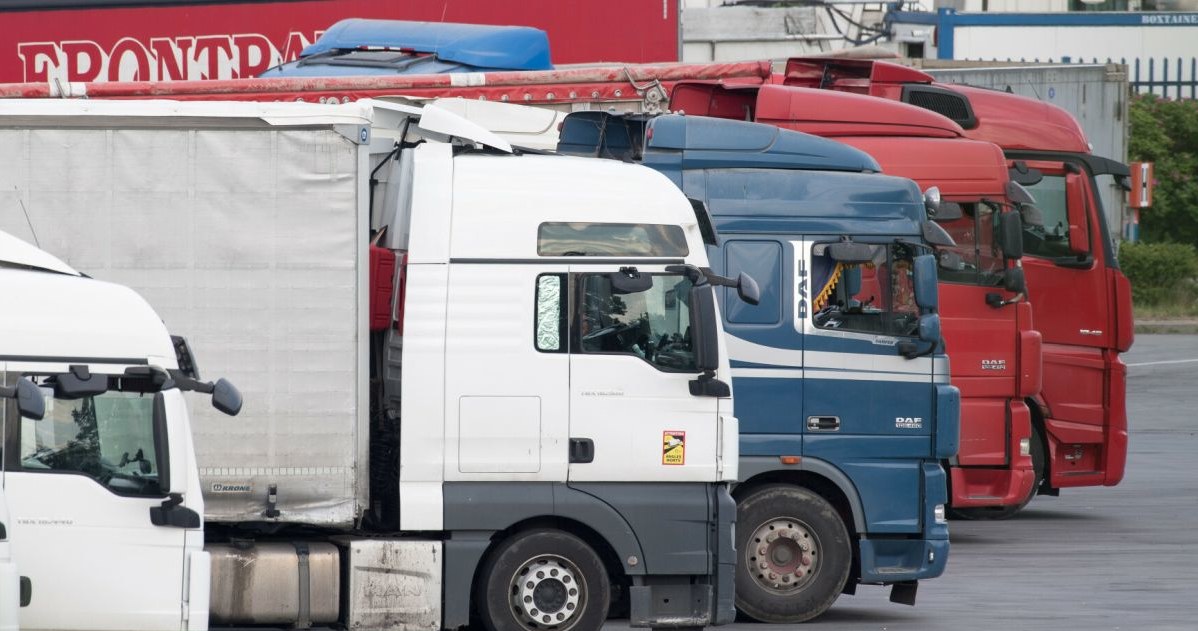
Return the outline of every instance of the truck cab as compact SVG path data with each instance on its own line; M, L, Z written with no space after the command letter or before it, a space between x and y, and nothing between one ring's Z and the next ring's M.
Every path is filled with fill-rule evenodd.
M912 604L917 579L939 576L949 553L945 521L946 481L940 461L957 455L959 392L948 383L948 362L940 339L935 273L924 201L912 181L878 174L878 163L861 151L830 141L766 125L693 116L629 117L587 112L567 116L558 150L565 153L637 160L666 174L697 206L709 210L722 240L709 249L713 269L724 275L746 272L761 281L761 304L747 307L726 297L722 304L741 428L737 542L737 607L762 622L797 622L821 615L842 591L852 593L858 583L895 585L891 599Z
M684 82L675 87L670 106L690 112L730 117L744 111L752 120L831 138L865 151L877 160L885 173L913 179L922 189L936 189L944 204L930 216L952 234L958 245L940 248L939 253L953 257L954 264L940 266L940 297L946 343L955 360L952 381L962 392L961 450L948 465L950 477L950 505L955 515L979 518L1010 517L1030 501L1045 470L1044 451L1032 440L1031 415L1024 399L1038 395L1041 385L1041 339L1034 327L1021 265L1022 209L1033 200L1009 178L1001 149L992 143L967 139L961 126L942 115L912 105L856 94L784 85L748 85Z
M8 540L0 545L0 552L10 552L20 573L20 629L77 629L102 627L132 629L207 628L208 568L202 533L203 500L193 453L184 390L208 390L227 412L240 405L240 395L226 382L202 384L179 358L190 361L183 338L173 338L145 300L128 288L88 278L52 257L4 233L0 237L0 288L13 299L0 320L0 388L13 394L0 399L0 413L5 437L3 487L9 513L3 519ZM0 616L10 616L11 570L0 557ZM42 407L40 416L27 413L30 398Z
M915 105L941 114L960 124L967 138L995 143L1003 149L1013 181L1022 183L1034 196L1043 220L1024 224L1024 273L1043 343L1043 382L1041 392L1026 398L1033 422L1033 446L1046 456L1041 493L1056 494L1064 487L1117 485L1124 475L1127 448L1126 367L1119 356L1134 342L1134 327L1130 285L1121 271L1099 192L1098 178L1109 177L1127 188L1128 166L1093 153L1080 124L1069 112L1053 104L996 90L940 83L924 72L892 63L862 60L798 58L789 60L779 82L866 94Z

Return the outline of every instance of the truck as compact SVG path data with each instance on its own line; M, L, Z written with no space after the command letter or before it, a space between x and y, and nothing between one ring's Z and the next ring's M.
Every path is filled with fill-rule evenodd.
M953 236L959 247L940 249L960 257L960 263L940 269L940 309L947 346L954 359L952 380L962 393L961 449L956 458L946 464L950 475L950 509L955 516L975 518L1003 518L1013 516L1033 498L1046 468L1042 445L1032 442L1031 414L1025 400L1038 395L1041 387L1041 335L1034 327L1022 266L1022 214L1032 207L1033 198L1018 184L1010 180L1002 150L994 143L967 139L959 124L937 113L907 104L850 93L784 85L744 85L708 82L678 82L671 96L670 108L694 114L750 119L835 139L860 149L877 159L885 173L912 178L923 188L935 187L945 202L933 218Z
M0 537L0 624L6 628L97 628L92 617L98 605L118 613L126 628L166 628L154 607L173 602L176 620L181 606L200 605L207 593L207 561L199 518L203 505L190 447L189 417L183 391L208 393L218 410L234 416L241 407L240 394L228 381L201 382L191 362L186 338L169 335L161 319L139 295L125 287L89 278L52 256L9 235L0 233L0 287L14 299L4 313L0 348L0 433L5 439L0 512L6 537ZM151 580L113 581L111 574L85 568L115 568L125 565L146 573ZM88 317L78 317L81 306Z
M14 190L25 212L0 214L6 228L33 239L75 267L136 287L172 323L193 332L198 363L245 383L246 407L235 423L198 409L193 439L173 450L199 470L185 501L202 502L203 551L192 552L191 575L170 564L139 564L135 589L98 576L65 577L57 586L65 594L97 594L58 608L38 597L22 613L22 628L170 628L216 625L340 625L352 629L597 629L610 614L629 616L636 627L704 626L732 620L734 506L727 485L738 473L738 426L730 395L730 368L713 286L730 286L752 301L751 278L726 279L710 271L704 243L714 238L709 223L664 176L642 166L513 151L508 142L444 110L365 101L348 105L27 100L0 103L0 146L5 147L4 190ZM153 534L178 540L157 549L184 564L182 532L168 523ZM112 504L105 514L149 528L144 515ZM52 524L17 531L16 546ZM63 515L86 507L54 506Z
M858 584L891 585L891 601L914 605L919 580L941 575L949 553L946 478L940 463L956 456L959 442L960 392L949 381L949 362L942 343L934 246L952 245L951 237L928 219L924 198L912 180L879 174L879 163L863 152L836 142L763 124L687 115L625 116L604 112L575 112L564 118L558 152L640 162L663 173L697 205L709 208L722 242L708 247L713 269L722 274L746 273L762 281L760 304L748 307L725 295L722 309L741 424L739 477L732 496L737 500L736 604L739 611L762 622L796 623L824 614L842 592L853 594Z
M1055 495L1067 487L1117 485L1124 476L1127 448L1126 367L1119 357L1135 340L1130 284L1118 265L1116 250L1099 194L1098 177L1111 178L1125 186L1129 171L1123 163L1093 154L1078 121L1067 111L1049 103L1000 91L938 82L924 72L887 62L859 60L791 59L780 80L793 85L814 85L901 101L943 114L961 124L968 138L996 143L1003 149L1013 180L1025 186L1034 196L1042 220L1024 225L1024 273L1043 346L1043 382L1040 394L1027 398L1033 425L1033 448L1046 455L1040 494Z

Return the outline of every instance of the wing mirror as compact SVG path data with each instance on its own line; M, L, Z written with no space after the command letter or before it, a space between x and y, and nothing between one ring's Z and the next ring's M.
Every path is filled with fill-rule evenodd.
M940 203L938 209L934 213L929 213L929 217L933 218L938 222L943 222L952 221L960 219L965 215L962 207L959 203L946 201Z
M913 261L914 281L914 291L916 304L924 311L931 311L936 309L938 302L938 283L936 258L930 254L915 256Z
M925 190L923 196L923 200L928 217L935 217L941 204L941 194L938 187L933 186Z
M741 271L736 282L736 286L739 298L744 302L751 305L758 305L760 301L760 289L754 278Z
M241 394L237 388L230 382L223 378L219 378L213 386L212 397L212 404L214 408L223 413L230 416L236 416L241 410L243 403L243 399Z
M40 388L27 378L21 377L13 387L0 387L0 398L12 398L16 399L18 409L21 416L35 420L41 420L45 414L45 401Z
M997 240L1000 248L1006 257L1010 259L1017 259L1022 258L1024 252L1023 245L1023 222L1020 214L1016 212L1007 212L1000 215L999 222Z

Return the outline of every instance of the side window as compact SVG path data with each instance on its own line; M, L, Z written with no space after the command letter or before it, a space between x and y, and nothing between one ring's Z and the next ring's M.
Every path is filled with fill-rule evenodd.
M898 244L873 246L873 256L871 261L859 264L848 264L832 260L827 254L827 244L816 244L813 248L811 271L813 322L819 328L898 336L910 336L915 334L918 326L919 310L914 298L913 267L912 260L914 253L909 246Z
M1068 219L1065 180L1064 175L1049 175L1045 174L1039 183L1026 187L1036 200L1036 207L1040 210L1043 217L1043 226L1034 226L1027 222L1024 223L1024 251L1026 255L1048 258L1058 258L1072 255L1069 249L1069 223Z
M71 399L56 399L49 388L43 388L46 398L46 413L41 421L22 418L20 434L20 467L22 471L74 473L91 477L115 493L160 496L154 444L153 417L154 394L113 390L100 395Z
M536 349L543 352L566 352L566 276L562 274L543 274L537 277L535 309L534 337Z
M724 290L723 308L727 321L732 324L751 324L772 325L781 321L782 251L781 243L771 241L727 241L724 246L726 275L735 278L744 271L757 281L761 291L760 303L755 306L742 301L734 290Z
M695 372L696 365L691 343L689 302L692 283L685 276L670 274L646 274L642 277L651 284L639 291L622 291L614 286L608 274L583 274L578 277L578 338L577 351L586 354L620 354L636 356L666 372Z
M995 236L999 214L993 205L979 203L962 203L962 217L951 221L938 222L953 238L957 246L937 248L954 252L961 256L962 266L954 270L939 269L938 274L941 281L988 286L996 286L1002 282L1005 262L996 245Z

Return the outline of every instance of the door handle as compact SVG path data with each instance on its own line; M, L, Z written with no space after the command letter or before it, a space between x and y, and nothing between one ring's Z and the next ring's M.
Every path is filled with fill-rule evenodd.
M838 431L840 428L840 419L836 416L810 416L807 420L807 428L809 431L830 432Z
M587 438L570 438L569 443L569 463L576 464L591 463L594 459L595 452L593 440Z
M1092 336L1100 336L1103 334L1103 330L1080 329L1079 332L1081 335Z

